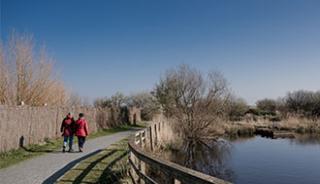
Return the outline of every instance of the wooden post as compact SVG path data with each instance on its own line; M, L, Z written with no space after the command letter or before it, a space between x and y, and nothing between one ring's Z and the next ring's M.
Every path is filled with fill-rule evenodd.
M139 135L139 140L140 142L139 143L141 148L143 146L142 137L142 132L140 132Z
M149 129L150 133L150 148L152 152L153 150L153 139L152 135L153 137L152 132L152 128L150 125Z
M135 170L132 168L132 167L131 165L130 170L131 170L132 178L134 181L135 184L136 182L139 177ZM136 164L136 159L135 155L131 152L130 151L129 158L130 160L131 158L131 160L135 166Z
M166 122L162 121L162 126L164 130L165 128L165 123Z
M163 173L165 176L165 183L168 184L175 184L175 179L171 174L167 172L163 172Z
M155 145L157 145L158 139L157 128L157 124L155 122L154 126L155 134Z
M138 163L138 169L141 173L141 160L139 158ZM142 177L138 176L138 183L141 184L141 178Z
M145 172L146 168L145 163L141 161L141 169L140 169L142 174L146 175L144 174L146 174L146 170ZM145 181L143 180L140 181L141 184L145 184Z
M143 136L144 142L143 140L144 143L144 147L147 143L147 130L145 128Z
M159 122L158 125L158 138L160 142L162 139L162 133L161 126L161 122Z

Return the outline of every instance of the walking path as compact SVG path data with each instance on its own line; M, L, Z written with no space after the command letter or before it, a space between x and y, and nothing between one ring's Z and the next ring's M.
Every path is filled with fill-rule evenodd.
M127 131L93 139L86 142L84 152L82 153L74 152L76 153L60 153L62 152L49 153L20 163L4 169L0 169L0 184L49 184L53 183L66 172L82 160L92 155L97 153L101 150L114 143L120 140L129 136L134 131Z

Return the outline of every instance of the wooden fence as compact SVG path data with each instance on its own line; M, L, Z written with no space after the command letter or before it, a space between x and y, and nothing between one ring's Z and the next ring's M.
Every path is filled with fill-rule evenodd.
M34 107L23 105L25 106L4 106L0 105L0 153L26 146L30 144L37 144L45 141L43 140L61 137L60 128L62 120L68 112L73 112L77 119L77 114L81 112L84 113L89 124L89 132L92 133L100 129L104 129L117 126L122 124L121 120L119 120L121 115L119 110L113 110L109 108L78 107L54 107L48 106ZM134 108L130 108L128 113L129 117L125 118L132 122L135 121L141 121L140 114L140 109Z
M166 126L164 122L159 122L157 123L153 123L147 128L137 133L129 139L129 162L131 167L129 171L129 174L133 182L138 184L142 183L151 184L160 184L160 182L156 182L155 176L149 176L146 172L146 165L150 168L155 169L160 172L165 176L164 179L166 181L161 182L167 184L230 184L229 182L216 178L194 170L187 168L175 163L168 161L162 159L158 157L151 154L155 147L160 144L162 132ZM144 151L148 149L149 151Z

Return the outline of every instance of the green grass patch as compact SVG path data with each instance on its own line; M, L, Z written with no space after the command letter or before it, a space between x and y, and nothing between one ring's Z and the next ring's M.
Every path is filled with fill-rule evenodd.
M113 144L100 152L80 162L74 167L65 173L57 182L59 184L69 184L92 183L97 183L101 184L106 183L130 183L127 177L127 172L129 167L127 161L128 148L127 143L128 139L124 139L114 144Z
M29 145L23 148L21 148L2 153L0 153L0 169L1 169L28 159L47 153L53 152L60 148L62 144L62 138L58 138L58 139L47 140L42 144L41 145L35 144Z
M28 159L47 153L60 151L62 147L63 138L61 136L60 138L54 139L46 139L43 144L36 144L25 146L24 148L20 148L15 150L13 150L6 152L0 153L0 169L1 169ZM92 134L89 135L88 138L89 139L97 138L98 137L110 135L119 132L124 131L131 130L134 128L142 128L145 126L144 125L140 123L136 126L134 126L124 125L119 127L108 129L101 130ZM74 144L77 144L77 140L75 137L74 142Z

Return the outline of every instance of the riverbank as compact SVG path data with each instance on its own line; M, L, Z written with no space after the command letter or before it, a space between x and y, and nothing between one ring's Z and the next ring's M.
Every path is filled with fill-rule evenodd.
M227 122L215 125L214 129L217 136L226 136L224 135L231 136L252 136L256 134L270 133L279 135L279 137L285 136L286 137L292 137L292 133L305 134L320 134L320 120L315 120L304 118L299 118L291 117L278 122L273 122L266 119L251 120L243 121Z
M318 130L318 122L303 120L291 119L291 121L277 122L231 122L224 124L220 124L221 128L215 132L220 131L220 137L216 134L212 134L212 139L206 139L204 144L198 143L195 147L193 160L191 168L209 175L233 182L238 183L255 183L260 180L262 174L265 178L263 183L276 183L280 181L286 181L286 183L300 183L301 178L308 177L309 183L317 183L318 176L313 171L307 172L305 170L310 164L313 169L317 169L319 161L315 155L319 153L320 134ZM175 141L165 143L157 148L155 154L160 157L178 164L185 165L188 153L183 142L175 139ZM262 134L261 130L267 131L272 131L273 136L269 137L257 136ZM273 177L265 177L265 173L269 173ZM298 179L291 173L298 173ZM310 155L307 159L304 155Z

